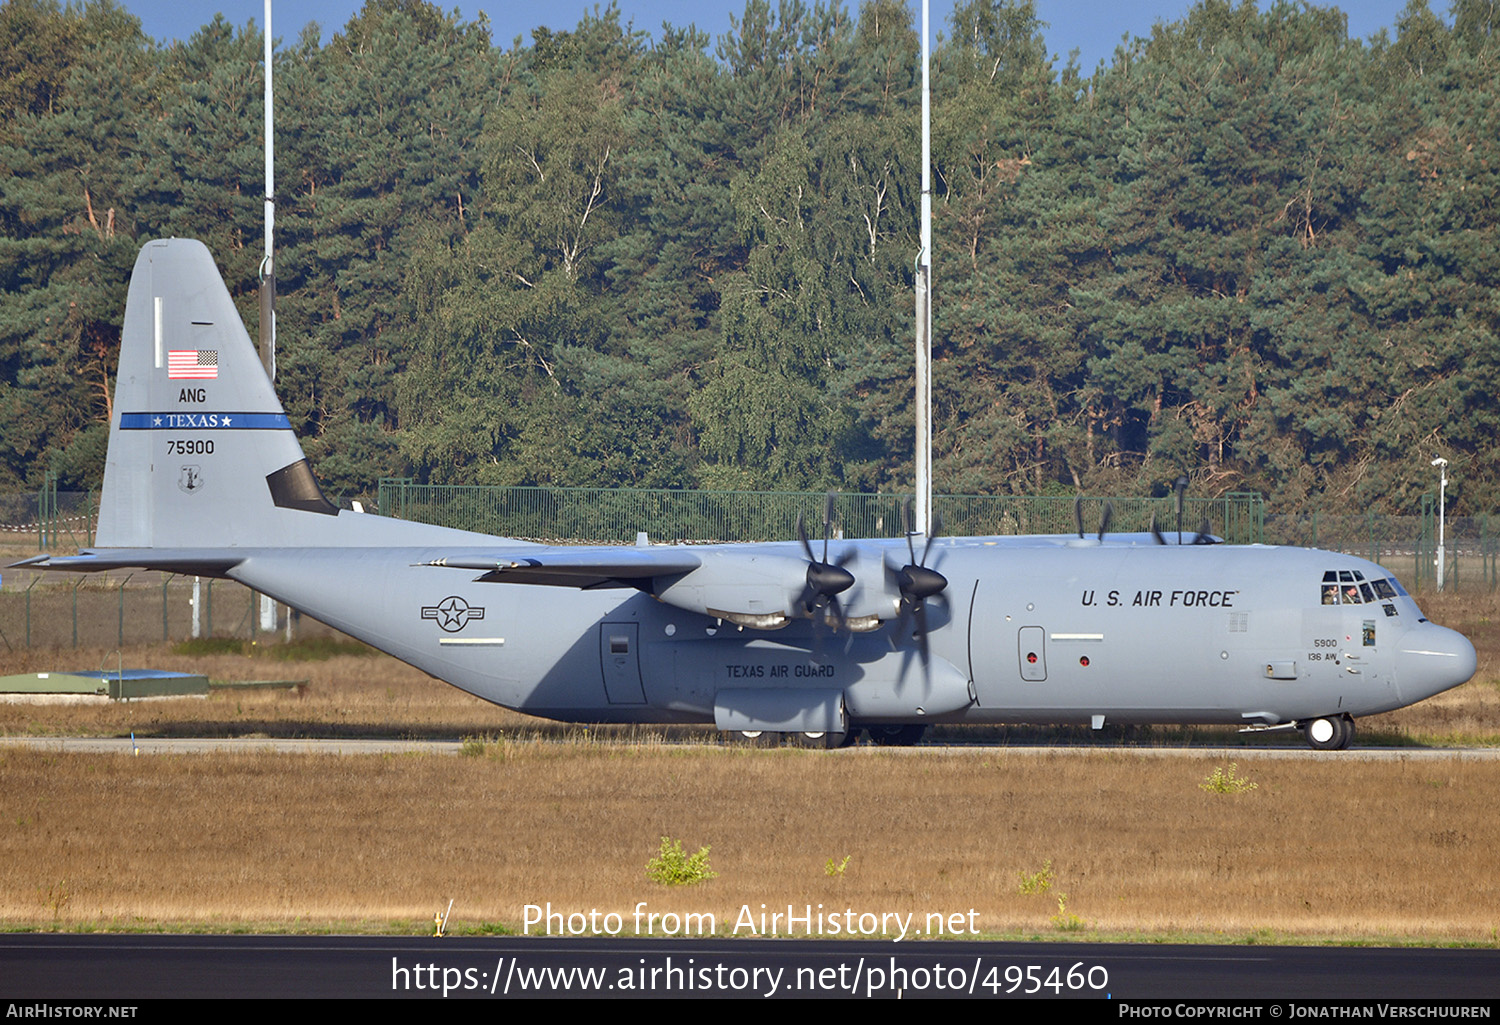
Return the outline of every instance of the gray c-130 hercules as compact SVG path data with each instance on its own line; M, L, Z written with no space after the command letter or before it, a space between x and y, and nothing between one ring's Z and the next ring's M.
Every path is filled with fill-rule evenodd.
M207 248L193 240L148 242L136 262L127 302L96 545L72 557L40 556L26 564L71 572L140 568L234 579L490 702L549 719L605 723L709 723L740 733L795 733L834 746L866 731L879 742L911 743L929 723L1193 723L1300 728L1315 749L1348 746L1355 718L1402 707L1467 681L1477 668L1475 650L1464 636L1429 622L1399 583L1378 565L1342 554L1286 547L1164 544L1156 532L1085 539L1069 535L855 540L799 541L691 546L553 547L337 509L324 498Z

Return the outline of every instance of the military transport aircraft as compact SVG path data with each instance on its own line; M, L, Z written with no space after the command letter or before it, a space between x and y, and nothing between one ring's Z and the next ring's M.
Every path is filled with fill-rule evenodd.
M25 564L55 570L153 569L237 580L488 701L545 718L603 723L707 723L746 734L792 733L836 747L865 730L879 742L911 743L929 723L1210 723L1302 729L1313 748L1347 747L1356 717L1403 707L1468 680L1477 668L1475 650L1463 635L1428 622L1410 595L1381 566L1342 554L1286 547L1170 544L1155 530L1145 535L948 537L907 539L830 540L827 514L819 549L805 536L782 543L679 546L562 547L533 544L335 508L324 498L207 249L195 240L150 241L139 255L129 288L96 546L72 557L38 556Z

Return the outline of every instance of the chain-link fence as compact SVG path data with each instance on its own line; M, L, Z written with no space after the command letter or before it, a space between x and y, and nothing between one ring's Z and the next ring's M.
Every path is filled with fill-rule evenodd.
M58 490L55 476L49 474L42 489L37 492L0 494L0 544L35 540L38 550L60 550L86 547L92 544L97 516L96 495L92 492L66 492Z
M379 487L379 511L384 515L507 537L572 544L629 544L643 531L655 541L740 542L783 540L795 537L799 514L809 535L821 533L827 495L820 492L735 492L657 489L548 488L418 484L407 478L382 478ZM1175 534L1179 523L1173 498L1038 496L990 495L934 495L932 504L944 534L963 536L1007 534L1067 534L1077 530L1077 515L1089 536L1099 532L1106 503L1111 509L1109 532L1145 532L1154 520L1162 532ZM1180 523L1188 539L1204 527L1235 544L1261 541L1264 507L1259 494L1233 493L1220 498L1186 498ZM899 537L905 532L905 494L840 493L834 496L833 527L843 537Z
M1267 515L1265 523L1266 543L1303 546L1348 553L1380 563L1400 577L1413 590L1438 588L1437 561L1439 533L1443 534L1445 588L1494 590L1500 581L1500 522L1489 516L1445 516L1440 526L1434 509L1419 515L1384 515L1371 512L1345 514Z
M324 635L339 636L334 630L272 602L263 606L262 596L235 582L174 575L152 571L91 574L40 573L11 568L0 574L0 642L5 651L29 647L122 647L126 645L178 641L199 637L276 640Z

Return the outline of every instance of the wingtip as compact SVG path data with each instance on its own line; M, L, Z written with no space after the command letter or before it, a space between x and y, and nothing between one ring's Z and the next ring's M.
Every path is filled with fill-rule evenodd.
M7 564L5 568L21 568L31 566L44 566L51 560L52 556L45 553L15 562Z

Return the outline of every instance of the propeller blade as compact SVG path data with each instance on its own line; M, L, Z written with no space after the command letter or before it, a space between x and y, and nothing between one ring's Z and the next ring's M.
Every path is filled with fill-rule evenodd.
M924 566L927 564L927 559L934 541L941 535L943 527L943 522L940 515L934 514L933 518L932 531L928 537L925 545L923 555L919 565Z
M829 596L828 601L828 607L831 612L834 621L835 629L841 631L847 629L847 619L842 610L841 604L836 596ZM849 639L852 643L852 632Z
M899 607L899 613L893 630L889 637L889 642L893 651L899 649L897 639L905 636L908 626L908 621L913 612L906 606L905 602L900 602Z
M1218 543L1211 537L1211 523L1206 516L1192 542L1193 545L1210 545Z
M909 496L903 504L903 529L907 541L909 553L909 560L912 564L917 562L912 539L913 531L913 499Z
M1102 511L1100 524L1098 534L1098 540L1102 542L1113 517L1113 510L1112 503L1106 501Z
M1159 545L1165 545L1167 544L1158 527L1156 513L1153 511L1150 523L1150 532L1153 537L1155 543Z
M1184 508L1184 496L1189 483L1188 478L1184 475L1180 475L1174 483L1174 502L1177 525L1177 544L1182 545L1182 535L1183 529L1182 525Z
M1077 535L1080 540L1085 538L1083 522L1082 505L1082 501L1081 496L1075 498L1073 509L1074 518Z
M914 615L916 627L916 634L924 677L924 694L931 690L930 672L930 649L929 645L925 603L917 605Z
M826 495L823 540L823 562L827 564L828 556L829 542L835 506L835 493L831 491Z
M806 532L802 513L799 511L797 518L797 535L809 563L814 563L817 561L810 546Z

